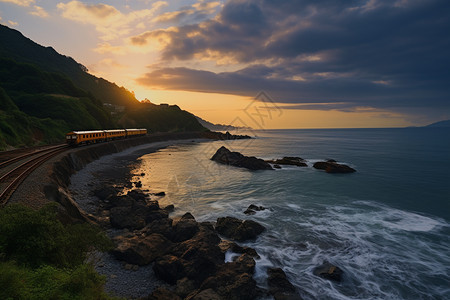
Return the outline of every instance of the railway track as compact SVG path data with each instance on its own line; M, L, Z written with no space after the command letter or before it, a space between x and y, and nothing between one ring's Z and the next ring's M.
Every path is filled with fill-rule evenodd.
M45 161L56 155L65 151L69 148L67 145L60 145L49 147L28 153L19 155L6 161L0 163L0 169L3 171L0 178L0 207L4 206L17 188L29 174Z

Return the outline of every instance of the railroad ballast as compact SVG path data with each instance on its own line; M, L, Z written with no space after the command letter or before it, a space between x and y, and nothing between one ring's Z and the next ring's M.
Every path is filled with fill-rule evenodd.
M105 130L83 131L73 131L66 134L66 143L72 146L76 146L82 144L87 144L91 143L104 142L112 140L146 135L147 133L147 129L140 128L142 129L121 129Z

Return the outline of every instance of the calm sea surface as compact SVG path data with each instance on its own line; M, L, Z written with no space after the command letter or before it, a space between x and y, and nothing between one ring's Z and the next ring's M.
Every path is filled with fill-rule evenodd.
M409 128L401 129L278 130L256 131L257 138L249 140L222 141L176 145L140 157L133 172L137 174L146 173L138 179L151 191L166 191L167 195L160 201L162 205L175 204L175 216L190 211L199 221L215 221L217 217L228 216L255 220L265 225L268 230L257 240L246 245L254 247L262 257L257 262L256 279L261 286L265 285L265 268L273 266L283 268L292 283L296 285L305 299L450 299L450 130L441 128ZM209 160L218 148L223 145L241 153L267 159L289 156L299 156L307 160L310 168L284 167L280 170L251 172L243 169L221 165ZM345 273L342 283L335 283L313 276L313 268L326 260L342 268ZM330 158L349 165L358 171L352 174L328 174L311 167L314 162ZM248 217L242 212L251 204L262 205L269 209Z

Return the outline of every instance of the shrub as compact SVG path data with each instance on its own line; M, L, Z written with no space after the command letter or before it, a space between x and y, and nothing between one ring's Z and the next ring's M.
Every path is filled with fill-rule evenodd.
M18 264L35 268L45 264L63 268L68 267L72 268L81 264L84 262L89 251L96 249L102 251L109 249L111 242L101 230L89 224L73 224L64 226L56 217L56 205L49 205L40 210L36 211L21 205L9 205L0 211L0 254L4 259L15 260Z

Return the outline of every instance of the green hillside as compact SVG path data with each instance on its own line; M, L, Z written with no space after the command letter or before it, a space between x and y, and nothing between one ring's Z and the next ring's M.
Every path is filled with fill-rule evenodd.
M18 32L0 24L0 151L12 147L20 147L53 142L63 142L65 133L74 130L83 130L125 128L146 128L151 132L193 131L206 130L191 113L181 110L178 106L156 105L149 103L139 103L131 92L110 82L88 74L83 66L71 58L57 53L53 48L40 46ZM116 111L114 107L106 103L122 106L123 110Z
M38 66L44 71L64 74L68 78L78 87L89 92L102 102L125 106L133 105L138 103L134 95L123 87L119 87L115 84L87 73L87 69L81 64L77 62L72 58L60 54L50 47L44 47L23 36L19 31L11 29L6 26L0 25L0 57L13 59L20 62L30 63Z

